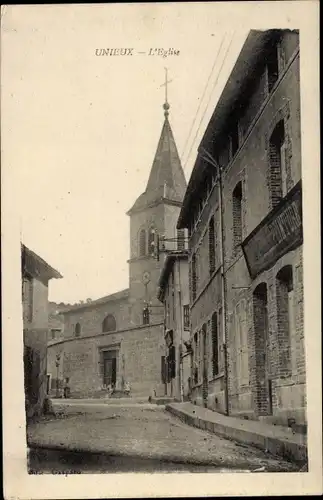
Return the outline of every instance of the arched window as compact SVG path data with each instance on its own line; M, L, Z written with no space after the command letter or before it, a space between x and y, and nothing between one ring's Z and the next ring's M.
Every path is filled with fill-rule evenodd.
M281 199L287 192L286 179L285 154L285 136L284 121L283 119L278 122L271 135L269 143L269 149L270 177L269 182L271 205L272 209L278 204Z
M76 323L74 330L75 337L79 337L81 333L81 327L80 323Z
M144 325L148 325L150 322L149 312L149 308L147 307L146 306L143 310L143 323Z
M280 362L279 364L282 376L289 375L291 359L291 333L295 330L294 313L293 269L291 265L287 265L278 272L276 278L276 294L277 316L277 325Z
M209 240L209 269L211 275L215 270L215 238L214 221L214 217L212 216L209 223L209 234L208 232Z
M237 184L233 191L232 199L233 221L233 248L235 249L241 243L242 239L242 184L240 180Z
M102 326L102 332L104 333L114 331L116 330L116 322L115 318L112 314L108 314L103 321Z
M139 234L139 256L145 256L146 254L146 233L145 229L142 229Z

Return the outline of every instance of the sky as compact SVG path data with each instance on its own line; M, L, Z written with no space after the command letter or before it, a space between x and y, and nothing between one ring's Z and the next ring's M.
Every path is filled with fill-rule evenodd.
M168 67L168 99L171 107L169 117L187 181L192 170L199 142L248 32L248 22L228 18L217 3L208 9L184 10L178 5L140 5L53 6L29 7L27 14L12 8L5 12L3 96L5 127L4 131L6 174L13 176L15 183L14 199L17 206L22 241L62 274L64 279L50 281L49 297L52 301L73 303L89 298L94 299L128 287L129 219L126 212L145 189L163 123L164 81L164 68ZM132 48L134 56L96 56L96 48ZM151 48L175 49L179 54L166 57L148 54Z

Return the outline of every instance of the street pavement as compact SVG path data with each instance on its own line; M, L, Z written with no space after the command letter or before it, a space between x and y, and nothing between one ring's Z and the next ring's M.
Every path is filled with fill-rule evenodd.
M30 466L37 471L49 472L49 469L62 468L62 462L67 470L72 470L76 473L81 472L141 471L158 472L164 471L187 472L226 472L239 471L252 472L256 471L277 472L296 471L295 465L246 445L242 445L219 437L206 431L189 426L167 412L163 406L126 401L122 402L110 400L106 402L75 400L58 400L53 402L55 411L60 414L60 418L47 419L30 425L28 429L28 441L32 449ZM53 453L46 458L46 451L40 452L39 448L55 448L60 450L60 459Z

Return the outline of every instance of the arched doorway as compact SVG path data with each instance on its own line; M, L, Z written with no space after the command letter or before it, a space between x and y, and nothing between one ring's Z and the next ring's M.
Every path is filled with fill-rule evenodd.
M253 292L253 315L254 329L255 351L255 386L254 391L257 414L260 415L272 415L272 395L271 382L269 374L269 365L268 338L269 334L268 329L268 308L267 287L266 283L260 283Z

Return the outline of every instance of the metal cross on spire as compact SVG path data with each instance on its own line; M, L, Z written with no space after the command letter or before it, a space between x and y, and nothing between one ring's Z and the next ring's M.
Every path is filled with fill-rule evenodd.
M172 82L172 80L168 80L168 70L169 69L165 68L165 82L160 86L163 87L164 85L165 89L165 102L163 106L163 107L165 111L165 117L169 116L168 115L169 106L168 99L168 84Z

